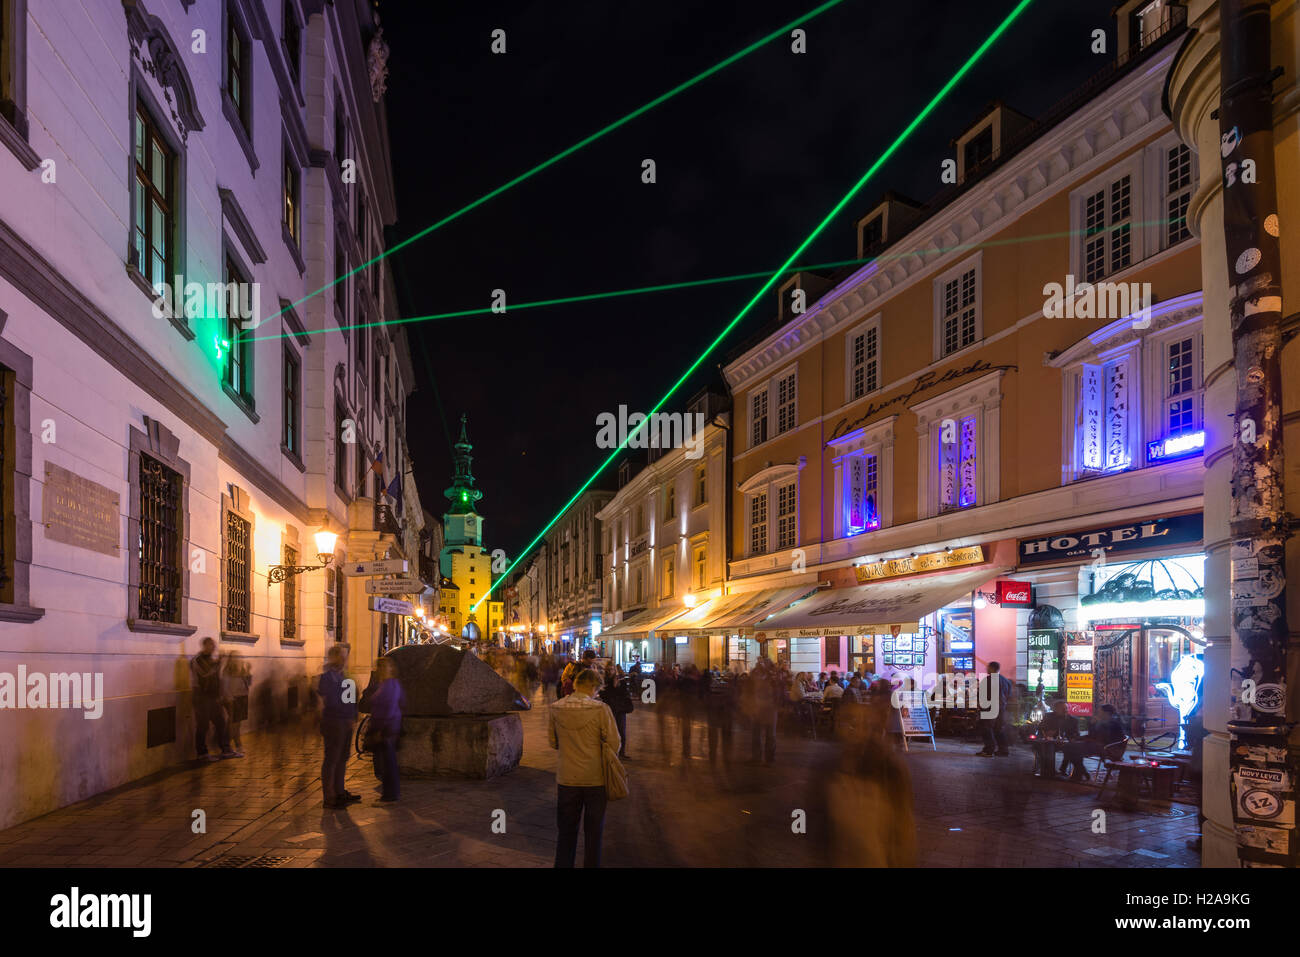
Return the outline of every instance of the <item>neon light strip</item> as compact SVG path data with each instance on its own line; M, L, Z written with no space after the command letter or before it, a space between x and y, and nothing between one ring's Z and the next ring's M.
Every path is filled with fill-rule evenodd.
M1033 1L1021 0L1014 9L984 41L835 206L828 213L787 259L785 263L769 277L748 302L722 330L696 360L678 379L641 422L603 462L507 568L471 610L477 609L508 574L537 544L573 504L594 482L616 457L708 357L790 266L816 239L879 169L901 146L984 54Z

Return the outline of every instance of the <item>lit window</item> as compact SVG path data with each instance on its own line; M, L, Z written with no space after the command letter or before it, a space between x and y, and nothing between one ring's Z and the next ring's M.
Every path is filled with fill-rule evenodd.
M777 492L777 549L793 548L797 543L796 486L794 481L778 487Z
M1090 194L1084 200L1083 217L1084 221L1083 274L1086 281L1093 282L1130 265L1133 261L1132 230L1132 176L1127 174L1106 186Z
M1168 215L1166 227L1166 245L1171 246L1192 236L1186 220L1193 187L1193 167L1191 150L1183 143L1167 149L1166 210Z
M879 325L872 325L850 337L848 346L850 358L850 377L849 400L853 401L879 389Z
M767 552L768 499L765 491L751 497L750 504L750 554L763 554Z
M175 231L174 204L175 179L174 170L174 155L143 106L138 106L135 118L135 154L133 264L153 287L172 281L174 257L171 241Z
M793 429L796 424L796 388L795 373L791 372L777 381L777 424L776 433L781 434Z
M943 282L941 328L942 356L948 355L973 344L977 338L976 304L977 294L976 272L973 267Z
M768 395L766 389L751 395L751 445L756 446L767 440L768 434Z
M878 484L878 460L875 454L859 454L851 457L847 462L845 499L847 504L847 534L851 536L867 530L880 528Z
M939 434L940 462L939 506L941 511L970 507L977 504L978 461L977 456L977 420L975 416L967 416L955 421L949 420L948 435L942 429Z

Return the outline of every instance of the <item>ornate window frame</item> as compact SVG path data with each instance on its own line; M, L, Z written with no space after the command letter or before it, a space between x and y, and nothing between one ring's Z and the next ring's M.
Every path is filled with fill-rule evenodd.
M29 172L40 165L41 158L29 144L29 132L27 116L26 73L27 0L0 0L0 15L4 21L0 26L0 35L7 39L7 53L0 50L0 56L7 55L9 66L6 76L0 76L0 142L12 152Z
M918 457L917 479L918 519L939 516L939 469L930 463L937 462L942 436L943 421L948 418L960 419L973 414L976 419L976 501L970 509L992 504L1000 500L1000 404L1002 397L1001 382L1007 370L997 369L967 384L910 407L916 418Z
M848 538L848 530L846 518L849 474L847 469L850 459L859 456L875 456L877 464L877 504L880 521L878 528L859 531L854 536L879 531L893 525L893 489L895 426L899 416L893 415L828 442L828 447L832 454L834 493L833 534L835 539Z
M248 523L249 549L248 567L249 629L254 628L256 616L254 581L256 577L256 517L249 507L249 497L247 491L230 482L227 493L221 495L220 530L222 546L220 564L219 628L222 640L254 644L261 638L255 631L243 632L232 631L227 628L228 585L228 541L226 533L227 515L232 513Z
M197 626L190 624L188 600L191 594L191 574L195 559L203 552L192 544L189 500L191 481L191 464L179 455L179 438L160 422L145 414L141 429L131 425L128 437L128 455L129 507L127 529L128 577L126 623L130 631L186 637L197 632ZM148 455L179 474L182 480L180 516L182 527L180 532L182 569L181 623L160 622L139 618L140 567L137 551L130 543L139 541L141 516L140 459L142 454Z

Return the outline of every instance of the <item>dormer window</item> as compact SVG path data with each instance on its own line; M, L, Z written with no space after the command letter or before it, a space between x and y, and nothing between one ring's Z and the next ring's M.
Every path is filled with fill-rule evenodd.
M981 166L993 157L993 129L991 123L965 144L964 168L967 174Z

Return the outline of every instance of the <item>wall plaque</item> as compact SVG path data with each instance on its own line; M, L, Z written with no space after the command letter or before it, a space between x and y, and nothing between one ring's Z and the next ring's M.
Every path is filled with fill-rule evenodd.
M120 495L113 490L48 462L45 467L45 481L42 498L42 521L47 539L112 555L120 554Z

